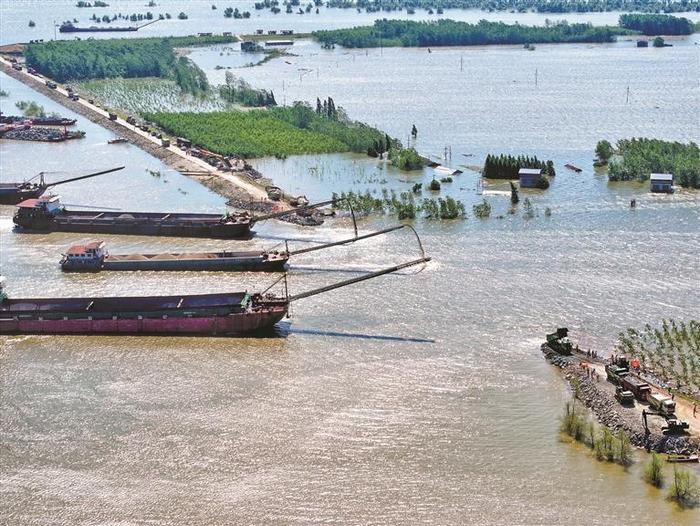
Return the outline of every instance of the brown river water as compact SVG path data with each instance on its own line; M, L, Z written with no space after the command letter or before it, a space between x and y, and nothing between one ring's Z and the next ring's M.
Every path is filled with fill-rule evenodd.
M531 151L554 159L559 173L547 193L528 193L539 213L534 219L505 215L507 199L500 184L485 188L498 219L415 223L432 261L421 273L414 269L300 301L275 336L257 339L20 336L0 338L0 524L698 524L699 512L679 510L641 480L641 460L628 470L594 461L586 450L561 441L557 421L568 393L556 371L543 361L538 347L545 333L564 324L582 347L609 351L620 330L669 317L688 319L700 316L700 204L697 192L680 191L671 196L653 196L640 184L612 184L593 172L590 160L596 139L640 135L683 140L698 140L698 49L691 44L668 49L667 60L623 60L600 76L619 87L641 78L632 111L610 103L592 118L589 110L605 97L577 88L569 69L578 57L583 70L597 60L588 48L546 48L520 55L564 80L530 103L570 108L565 125L549 116L547 130L526 127L523 115L498 113L503 102L511 113L518 97L491 87L488 77L468 88L481 102L457 104L458 90L435 91L416 52L391 50L385 67L417 67L418 75L393 86L388 79L371 110L371 121L398 135L415 118L426 152L451 143L454 154L473 152L476 165L487 151ZM60 179L61 173L126 164L127 170L88 182L60 187L65 203L145 210L224 210L223 200L130 145L106 145L111 133L80 118L85 140L55 145L0 142L0 177L7 182L45 171ZM0 207L0 265L12 296L202 292L265 288L275 276L216 273L62 275L57 264L62 249L91 237L69 234L20 234L12 231L12 207ZM318 199L338 190L390 187L401 191L432 174L401 175L362 157L327 156L258 162L275 181ZM415 241L407 231L298 257L290 269L290 289L300 291L416 257ZM231 242L232 247L270 247L288 238L292 247L352 235L349 221L340 217L315 230L274 222L257 225L258 235L250 244ZM373 85L377 70L363 72L349 60L326 80L334 98L357 118L369 118L358 102L363 84ZM221 248L219 241L105 236L112 252ZM8 113L17 100L36 99L50 111L71 113L3 75L1 85L11 96L0 103ZM457 125L431 124L424 114L401 115L411 91L419 108L456 107ZM483 198L475 193L477 175L467 169L446 192L471 204ZM465 113L488 104L494 114L491 131L479 142L483 120L467 126ZM275 61L249 73L252 84L264 86L274 73ZM393 223L388 217L360 220L363 232ZM288 96L313 100L322 92L300 85ZM503 49L478 51L493 61L506 60ZM576 176L562 165L573 161L585 170ZM653 117L637 105L659 106ZM631 197L637 197L637 210L628 209ZM597 48L602 53L618 53L618 48ZM529 121L540 119L534 106Z

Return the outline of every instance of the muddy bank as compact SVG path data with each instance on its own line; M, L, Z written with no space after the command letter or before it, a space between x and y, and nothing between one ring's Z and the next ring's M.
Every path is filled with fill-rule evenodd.
M552 351L547 345L543 343L542 350L549 362L560 369L572 392L578 400L591 410L598 422L615 431L623 429L630 438L631 443L637 447L669 454L696 454L700 448L700 439L687 435L666 435L661 432L662 419L649 417L650 434L645 433L638 401L634 407L621 406L614 396L614 386L607 381L604 376L592 377L587 374L587 369L581 367L576 356L562 356Z

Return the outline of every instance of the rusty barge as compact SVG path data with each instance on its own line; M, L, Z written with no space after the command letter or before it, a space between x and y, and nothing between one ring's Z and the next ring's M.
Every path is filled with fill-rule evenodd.
M282 250L233 251L165 253L143 254L110 254L103 241L71 246L62 257L60 264L62 270L68 272L133 271L226 271L237 272L246 271L283 272L290 258L294 256L335 246L348 244L402 229L409 225L400 225L393 227L337 241L289 251L288 245Z
M58 196L44 196L36 199L29 199L20 203L13 219L17 230L31 232L50 232L54 231L108 234L187 237L230 239L249 239L252 235L251 228L256 222L292 214L330 204L335 201L327 201L293 209L274 212L268 214L255 216L247 212L218 214L204 213L128 212L109 210L70 210L62 205Z
M0 276L0 334L134 334L232 336L249 334L270 329L287 315L290 304L298 300L428 262L430 258L419 259L292 296L288 294L285 279L285 294L280 296L268 292L271 287L262 292L250 293L246 291L211 294L156 296L48 298L9 299L4 290L4 278Z

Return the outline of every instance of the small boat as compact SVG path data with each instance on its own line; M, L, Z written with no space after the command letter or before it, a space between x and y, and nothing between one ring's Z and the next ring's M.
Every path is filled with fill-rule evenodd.
M578 173L582 172L582 169L572 164L568 163L564 165L567 168Z
M670 463L695 463L699 462L700 457L697 455L667 455L666 461Z
M112 139L108 140L108 144L116 144L127 143L128 141L129 140L123 137L119 137Z

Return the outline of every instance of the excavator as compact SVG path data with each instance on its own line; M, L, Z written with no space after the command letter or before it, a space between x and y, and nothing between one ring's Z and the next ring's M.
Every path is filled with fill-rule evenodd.
M664 419L667 425L662 427L662 433L667 434L684 434L689 428L689 423L678 419L674 416L668 416L658 411L644 409L642 412L642 418L645 430L645 434L650 434L651 432L648 426L648 416L658 416Z

